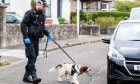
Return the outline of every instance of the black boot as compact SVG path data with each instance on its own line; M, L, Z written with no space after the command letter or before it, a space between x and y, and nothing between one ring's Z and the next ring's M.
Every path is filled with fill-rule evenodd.
M36 72L34 72L36 71L32 72L31 77L32 75L33 83L35 84L39 84L37 83L41 82L41 78L37 78Z
M31 75L26 71L23 78L23 82L28 83L33 83L32 79L28 76Z

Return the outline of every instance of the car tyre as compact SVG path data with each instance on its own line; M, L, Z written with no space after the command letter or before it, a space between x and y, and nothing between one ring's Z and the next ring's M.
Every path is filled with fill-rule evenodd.
M117 80L111 80L107 74L107 84L117 84Z

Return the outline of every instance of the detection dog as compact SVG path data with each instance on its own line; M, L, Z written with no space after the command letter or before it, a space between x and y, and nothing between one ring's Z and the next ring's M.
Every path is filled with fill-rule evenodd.
M59 64L56 66L50 69L49 72L50 73L56 70L60 71L59 72L58 79L58 81L63 81L61 77L64 76L69 80L71 75L72 78L71 83L74 84L79 84L79 83L78 79L77 79L79 75L84 74L82 73L90 74L91 68L90 70L89 66L85 65L79 65L68 63L62 62L64 63Z

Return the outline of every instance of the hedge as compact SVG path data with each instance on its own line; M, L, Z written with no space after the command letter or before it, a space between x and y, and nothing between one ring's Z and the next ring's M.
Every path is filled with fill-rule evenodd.
M112 27L115 28L115 27L119 22L120 20L121 22L122 17L118 17L117 19L113 17L99 17L95 19L95 24L101 25L99 26L102 28Z
M120 1L115 1L115 4L117 11L126 12L130 12L132 8L137 7L139 7L140 5L140 1L132 1L134 2L130 1L122 1L124 2Z
M130 13L128 12L80 12L80 21L84 21L86 24L88 21L92 21L91 20L95 22L95 19L99 17L114 17L116 19L122 17L122 18L127 17L129 17ZM76 23L76 12L71 12L71 23Z

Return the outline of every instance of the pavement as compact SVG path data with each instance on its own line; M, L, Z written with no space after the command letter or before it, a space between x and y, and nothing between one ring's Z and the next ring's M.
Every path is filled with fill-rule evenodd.
M25 53L24 49L25 49L24 45L20 45L22 46L10 47L4 49L0 49L0 56L2 56L2 58L8 60L12 63L15 64L13 63L18 63L24 61L22 60L26 60ZM60 40L55 41L58 42L59 45L64 48L71 47L75 46L80 45L91 43L101 42L99 41L101 41L101 37L103 36L97 36L85 35L81 35L77 38L72 39ZM48 52L53 51L59 49L59 47L51 41L49 41L47 49ZM39 50L40 50L39 53L40 55L43 54L44 48L45 50L46 41L42 42L41 42L39 46L40 47Z

